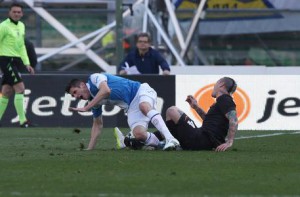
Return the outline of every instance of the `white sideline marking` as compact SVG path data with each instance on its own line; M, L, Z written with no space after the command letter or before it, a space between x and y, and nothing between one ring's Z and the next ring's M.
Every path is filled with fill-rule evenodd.
M234 139L245 139L256 138L269 137L282 135L293 134L300 134L300 131L296 131L294 132L289 133L285 132L278 133L268 134L259 135L251 136L245 136L237 137Z

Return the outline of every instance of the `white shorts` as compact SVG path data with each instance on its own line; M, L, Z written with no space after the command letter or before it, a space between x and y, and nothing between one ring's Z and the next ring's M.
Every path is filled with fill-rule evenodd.
M142 126L146 128L147 130L150 119L142 113L139 107L139 104L143 102L147 102L151 105L152 109L156 110L157 100L157 92L146 83L142 83L136 95L131 103L127 112L128 119L127 119L129 127L132 131L137 125Z

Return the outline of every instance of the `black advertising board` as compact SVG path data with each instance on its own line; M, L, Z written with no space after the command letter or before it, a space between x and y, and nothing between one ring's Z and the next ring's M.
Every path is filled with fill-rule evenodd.
M74 99L68 94L64 92L66 84L73 78L78 78L87 81L88 75L73 74L66 75L40 74L35 76L27 75L23 75L22 77L25 83L26 88L25 93L25 105L27 117L33 123L40 127L91 127L92 123L92 116L91 112L84 113L70 112L67 107L84 106L87 102ZM124 76L127 78L147 83L157 91L158 97L158 111L160 111L165 118L165 112L168 107L175 104L175 76L142 75L136 75L134 76ZM123 110L118 107L103 106L104 127L128 127L126 117ZM13 103L13 95L10 99L8 107L1 121L3 127L18 126L17 117Z

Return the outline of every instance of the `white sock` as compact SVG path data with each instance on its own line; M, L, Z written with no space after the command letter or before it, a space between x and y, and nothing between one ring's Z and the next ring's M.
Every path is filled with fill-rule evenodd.
M158 146L159 142L158 138L153 134L148 132L147 133L147 140L145 141L145 145L150 146L154 146L154 147Z
M151 121L151 122L156 128L165 138L166 140L174 138L167 127L164 121L163 120L162 116L155 110L152 110L148 112L147 117L149 117Z

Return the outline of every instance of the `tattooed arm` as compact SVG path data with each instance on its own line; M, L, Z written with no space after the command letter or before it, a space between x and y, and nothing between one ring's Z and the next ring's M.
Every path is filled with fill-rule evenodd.
M228 117L229 123L229 128L227 136L227 141L224 143L220 145L216 148L216 151L224 151L231 147L233 143L236 131L237 131L238 126L238 122L237 115L235 110L232 110L226 114L227 119Z
M192 108L193 108L202 119L203 121L205 118L206 113L204 111L198 104L196 100L193 96L189 95L188 95L186 99L186 100L189 104L191 107Z

